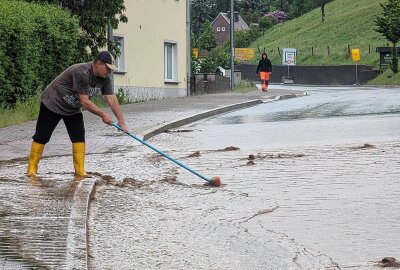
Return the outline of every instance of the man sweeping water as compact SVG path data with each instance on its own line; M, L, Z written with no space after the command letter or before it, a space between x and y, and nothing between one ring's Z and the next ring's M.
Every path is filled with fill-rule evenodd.
M64 121L69 137L72 143L73 157L73 163L76 176L83 177L87 176L84 166L85 154L85 133L83 117L81 109L82 106L92 113L100 117L105 124L111 125L113 121L112 117L106 112L102 110L89 99L100 92L109 105L119 124L124 131L128 132L120 107L119 103L113 91L110 75L111 71L117 68L114 63L114 59L110 52L102 50L92 62L82 63L76 64L69 67L50 83L46 88L42 96L41 105L31 148L27 173L28 176L36 176L38 169L38 164L42 156L45 144L49 142L53 132L61 119Z

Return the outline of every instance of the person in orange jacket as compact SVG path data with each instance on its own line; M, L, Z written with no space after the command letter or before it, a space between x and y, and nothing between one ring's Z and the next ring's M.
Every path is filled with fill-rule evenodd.
M73 163L76 176L83 177L87 176L84 166L85 154L85 133L83 117L81 109L82 106L92 113L100 117L105 124L111 125L113 121L112 117L106 112L99 108L90 98L101 92L104 98L108 103L119 124L124 131L128 132L120 107L119 103L112 88L110 73L117 68L114 63L114 59L110 52L102 50L92 62L74 64L68 68L52 81L46 88L42 95L40 109L30 153L27 174L29 177L36 176L38 169L38 164L42 156L45 144L49 142L53 132L61 119L62 119L65 125L70 139L72 143L73 159Z
M261 85L262 89L263 92L267 92L269 82L270 78L270 74L272 73L272 66L271 62L268 58L267 54L264 52L263 54L262 52L262 57L259 61L259 63L257 67L256 74L260 74Z

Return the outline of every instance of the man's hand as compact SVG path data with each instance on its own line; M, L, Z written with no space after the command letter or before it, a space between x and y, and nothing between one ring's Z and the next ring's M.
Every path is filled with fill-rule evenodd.
M108 113L104 112L103 112L101 116L103 123L110 125L114 122L113 121L111 117Z
M105 100L107 101L110 106L111 109L116 117L118 121L118 125L122 128L124 132L129 133L129 130L126 125L121 111L120 106L117 99L115 95L104 95Z
M122 129L125 133L129 133L129 130L124 122L118 122L118 124Z

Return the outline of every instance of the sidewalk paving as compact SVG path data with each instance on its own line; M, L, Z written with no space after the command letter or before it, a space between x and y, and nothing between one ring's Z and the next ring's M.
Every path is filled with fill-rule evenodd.
M36 184L24 177L31 141L36 122L32 121L24 124L0 129L0 150L2 154L0 160L0 200L4 202L0 208L0 269L15 269L16 265L21 269L40 269L44 268L59 269L78 269L87 268L86 231L86 222L89 198L96 180L96 176L91 179L79 182L73 181L72 172L58 173L48 172L44 173L39 165L39 180ZM273 99L278 96L292 97L296 94L302 95L304 92L287 90L271 89L267 94L257 91L246 93L227 93L148 101L122 106L126 122L132 133L140 134L146 139L168 129L220 113ZM84 114L88 155L104 153L118 147L131 145L135 143L131 138L102 123L100 118L86 111ZM67 171L72 168L71 145L64 124L59 124L44 151L43 158L58 157L55 165L63 167ZM54 183L53 178L59 180Z
M132 133L143 135L144 132L156 127L172 121L226 106L256 100L268 100L281 95L283 99L285 96L292 97L293 93L301 95L304 92L287 90L271 89L267 94L260 91L254 91L246 93L229 93L213 94L180 98L148 101L144 102L131 104L122 106L122 110L124 114L125 120ZM0 150L2 154L0 157L0 161L16 159L17 158L26 158L29 154L31 139L35 129L36 121L32 121L19 125L0 129ZM85 125L86 133L87 153L97 153L108 150L116 144L130 144L131 140L125 136L121 138L116 138L113 136L115 129L104 125L99 117L88 112L84 112ZM50 142L46 145L43 156L63 155L71 153L71 144L64 126L61 122L54 132ZM154 132L151 136L157 135ZM210 116L206 114L202 117Z

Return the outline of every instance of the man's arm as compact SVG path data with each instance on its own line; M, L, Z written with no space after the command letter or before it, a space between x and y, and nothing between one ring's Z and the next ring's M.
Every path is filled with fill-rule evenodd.
M103 95L104 98L108 103L116 118L117 118L118 124L125 132L129 132L129 131L125 123L121 109L117 98L115 95Z
M102 118L102 121L106 124L111 125L113 121L109 114L100 109L97 105L90 100L88 95L85 95L79 94L79 97L81 105L89 111L94 114L97 115Z

